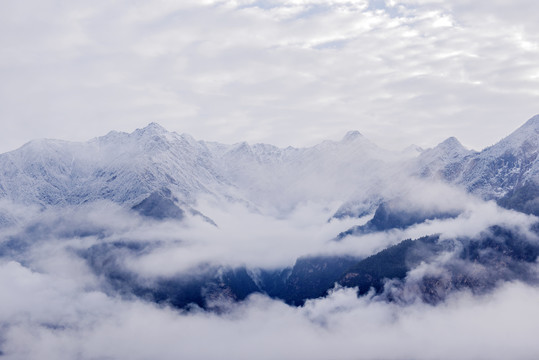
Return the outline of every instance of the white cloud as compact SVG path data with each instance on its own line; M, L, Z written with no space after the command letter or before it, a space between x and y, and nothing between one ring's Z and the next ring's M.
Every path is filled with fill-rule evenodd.
M170 130L192 133L197 138L227 142L244 140L269 142L279 145L310 145L325 138L340 138L346 130L357 129L381 145L402 148L411 142L429 147L453 134L468 146L479 148L495 142L536 113L539 72L538 3L534 1L389 1L369 4L365 1L168 1L112 2L6 1L0 13L0 114L3 126L0 149L5 152L36 136L82 139L107 133L110 129L131 130L156 120ZM338 289L326 298L311 301L297 309L258 295L232 307L224 316L201 312L184 313L138 300L121 299L103 292L102 281L75 252L103 242L148 240L159 244L143 256L121 259L126 266L145 276L172 275L204 262L269 267L291 265L298 256L313 254L353 254L364 257L404 239L440 232L443 238L476 235L492 224L527 227L534 219L434 185L429 187L398 184L387 191L404 194L401 202L430 210L434 205L430 200L444 198L445 207L465 210L459 218L431 221L407 229L347 238L338 243L328 240L357 222L325 222L337 205L304 204L290 211L288 219L267 217L238 206L200 208L218 223L219 229L191 218L185 226L170 222L155 225L109 204L58 213L31 211L3 202L0 207L9 211L20 224L2 233L2 244L19 232L30 231L25 224L46 226L34 234L26 258L0 262L0 350L8 359L181 358L354 359L358 358L481 359L530 358L539 353L536 337L539 293L536 287L510 282L483 298L459 292L437 307L417 303L406 307L356 297L353 289ZM102 230L102 237L83 235L87 228Z
M40 309L22 301L15 310L19 315L24 308L30 316L22 317L17 321L1 316L4 324L2 350L8 359L28 358L57 359L81 358L142 359L152 358L175 359L179 357L193 359L227 358L244 359L343 359L372 358L395 359L409 358L420 359L485 359L530 358L539 351L535 336L539 326L535 320L539 315L536 304L539 299L538 289L518 283L507 284L488 296L475 297L465 293L457 293L445 304L437 307L421 304L404 307L357 297L353 289L336 290L326 298L309 301L303 308L295 308L259 295L250 297L246 302L233 307L230 313L220 315L200 312L184 313L138 301L129 301L111 298L99 293L59 294L55 288L41 294L40 300L52 314L68 319L73 315L77 320L77 326L44 323ZM16 265L9 264L0 268L2 272L9 270L23 281L35 281L34 275ZM76 296L77 301L67 301L64 295ZM55 301L60 294L64 300L59 303ZM14 287L15 296L23 295Z
M0 72L4 80L0 88L0 105L4 126L3 150L11 149L29 139L41 136L80 139L103 134L111 129L130 130L155 120L171 130L190 133L199 138L232 142L243 140L268 142L280 145L308 145L327 137L338 138L347 130L356 128L381 145L402 148L413 142L429 147L451 135L456 135L467 145L478 148L491 144L514 129L535 113L538 32L533 13L534 3L523 1L509 6L506 2L436 2L402 1L392 6L368 6L365 1L320 2L316 1L177 2L102 2L61 4L51 0L27 3L9 1L2 11Z
M395 206L442 211L456 209L465 210L459 218L431 221L403 230L346 238L339 243L328 240L359 220L326 222L335 208L311 203L299 205L285 217L276 218L255 213L239 204L199 204L202 211L216 221L219 227L214 227L193 216L184 223L147 221L113 204L102 202L79 207L25 213L19 207L13 212L21 221L1 234L1 245L16 239L21 249L14 247L13 256L4 252L0 266L0 350L6 358L79 359L105 358L118 359L174 358L205 359L216 358L259 359L354 359L359 358L412 359L481 359L530 358L539 351L536 340L539 291L535 286L516 282L501 283L494 291L482 296L474 296L467 292L454 292L442 303L432 307L412 296L408 305L384 302L371 294L357 298L355 289L336 289L325 298L310 300L302 307L292 307L260 295L253 295L244 302L226 305L222 314L193 309L189 313L114 292L104 277L93 272L81 252L91 247L121 242L125 244L147 242L152 245L137 254L105 247L103 258L150 280L186 271L202 263L259 267L290 266L297 257L312 254L340 254L366 256L402 240L440 232L443 239L475 235L496 223L521 231L537 220L533 217L497 208L493 202L485 203L441 184L402 183L393 185L393 190L401 195ZM452 259L450 254L443 254L435 261L421 265L407 275L410 283L426 274L442 274L444 264ZM2 209L10 209L14 205L3 202Z

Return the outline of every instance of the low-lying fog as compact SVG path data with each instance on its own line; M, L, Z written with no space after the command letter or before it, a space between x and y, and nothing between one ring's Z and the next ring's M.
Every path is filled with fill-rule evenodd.
M193 273L202 264L272 269L292 266L297 258L308 255L350 255L366 257L403 240L438 233L442 238L473 237L492 225L503 225L527 232L532 242L538 239L527 230L537 218L497 207L494 202L483 202L445 185L424 185L403 193L393 205L403 209L458 210L458 217L428 221L410 227L333 240L341 232L353 226L366 223L373 215L357 219L330 219L340 204L302 203L285 216L276 217L253 211L239 203L218 203L211 199L201 199L196 208L216 222L217 227L198 216L191 216L182 222L147 219L110 202L99 202L83 206L44 210L2 203L3 214L10 214L10 224L2 230L0 270L0 351L9 359L121 359L198 359L221 358L248 359L479 359L533 358L539 351L536 335L539 330L539 288L519 281L501 283L493 292L479 296L467 291L456 292L435 307L413 299L406 305L387 302L372 293L358 298L354 288L335 288L327 297L307 301L304 306L294 307L261 294L252 295L242 302L226 304L226 311L210 312L195 307L183 310L116 293L101 276L92 270L79 252L97 244L117 241L150 244L142 253L119 253L117 261L128 270L149 282L158 277ZM407 274L411 282L418 271L441 271L429 264Z

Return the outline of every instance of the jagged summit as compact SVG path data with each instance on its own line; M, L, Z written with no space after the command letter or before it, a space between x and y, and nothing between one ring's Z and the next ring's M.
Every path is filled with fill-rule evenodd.
M348 131L345 135L342 140L342 142L350 142L360 138L363 138L363 136L360 132L356 130L351 130L353 131Z
M442 158L453 159L464 157L474 152L467 149L454 137L450 137L439 144L435 147L427 150L420 155L425 158L440 157Z
M140 137L150 139L155 139L159 138L163 139L172 140L176 134L171 132L170 132L156 122L152 122L145 127L140 129L136 129L135 131L130 134L130 136Z
M459 141L456 137L449 137L437 146L451 147L453 148L456 147L464 147Z
M156 122L152 122L142 128L137 128L131 133L113 130L109 132L104 136L100 136L90 140L89 143L97 143L101 145L120 145L120 144L132 141L137 138L144 138L150 140L155 137L163 137L169 139L171 139L174 133L170 132Z
M453 137L450 137L445 140L436 146L433 150L437 151L438 152L442 152L453 155L464 155L470 152L470 150L469 150L463 146L457 138Z
M144 133L148 133L159 134L168 133L168 130L167 130L159 124L155 122L151 122L145 127L144 128L135 130L135 132Z
M450 137L439 144L435 147L421 152L417 158L415 164L417 173L422 177L432 177L449 181L454 181L460 175L461 169L459 165L462 162L467 158L475 153L474 151L466 149L455 137Z

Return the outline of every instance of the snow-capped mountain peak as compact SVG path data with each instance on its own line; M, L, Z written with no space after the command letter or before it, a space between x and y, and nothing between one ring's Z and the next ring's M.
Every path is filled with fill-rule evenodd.
M441 143L438 146L446 148L464 148L462 144L459 142L457 138L453 137L449 137Z
M539 115L536 115L512 133L494 145L479 152L475 152L465 149L455 138L450 138L434 148L426 151L418 157L419 175L425 177L434 177L463 186L467 190L485 199L496 199L510 207L533 213L539 213L539 203L537 199L539 192ZM527 201L518 203L519 199ZM518 208L523 204L528 204Z
M468 150L461 144L459 140L454 137L450 137L445 140L434 148L433 150L439 154L442 154L448 158L454 159L460 157L469 155L473 151Z
M341 141L342 142L351 142L361 138L363 138L363 136L360 132L356 130L352 130L347 132Z
M473 151L467 149L454 137L450 137L439 144L435 147L431 149L426 150L421 153L420 158L422 163L427 164L440 161L444 163L459 160L457 159L463 158L473 153Z
M168 133L168 131L163 127L159 124L155 122L152 122L143 128L135 130L136 135L137 134L143 134L160 135Z

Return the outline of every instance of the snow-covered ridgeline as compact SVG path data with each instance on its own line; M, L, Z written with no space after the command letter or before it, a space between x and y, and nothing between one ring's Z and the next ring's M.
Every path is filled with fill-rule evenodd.
M385 196L386 191L410 175L441 180L459 185L487 199L501 197L526 183L539 183L539 168L537 157L539 146L539 116L535 116L515 132L495 145L480 152L469 151L454 138L449 138L433 149L409 148L400 153L383 150L355 131L347 133L341 141L325 141L315 146L306 148L279 148L272 145L241 143L230 145L195 140L189 135L169 132L154 122L131 133L111 132L104 136L80 143L55 140L35 140L14 151L0 155L0 197L24 204L38 204L44 206L67 204L78 204L104 199L131 206L139 202L153 192L167 188L181 202L194 203L199 195L205 194L247 202L259 207L270 207L280 211L292 208L298 203L311 201L356 203L368 208Z

